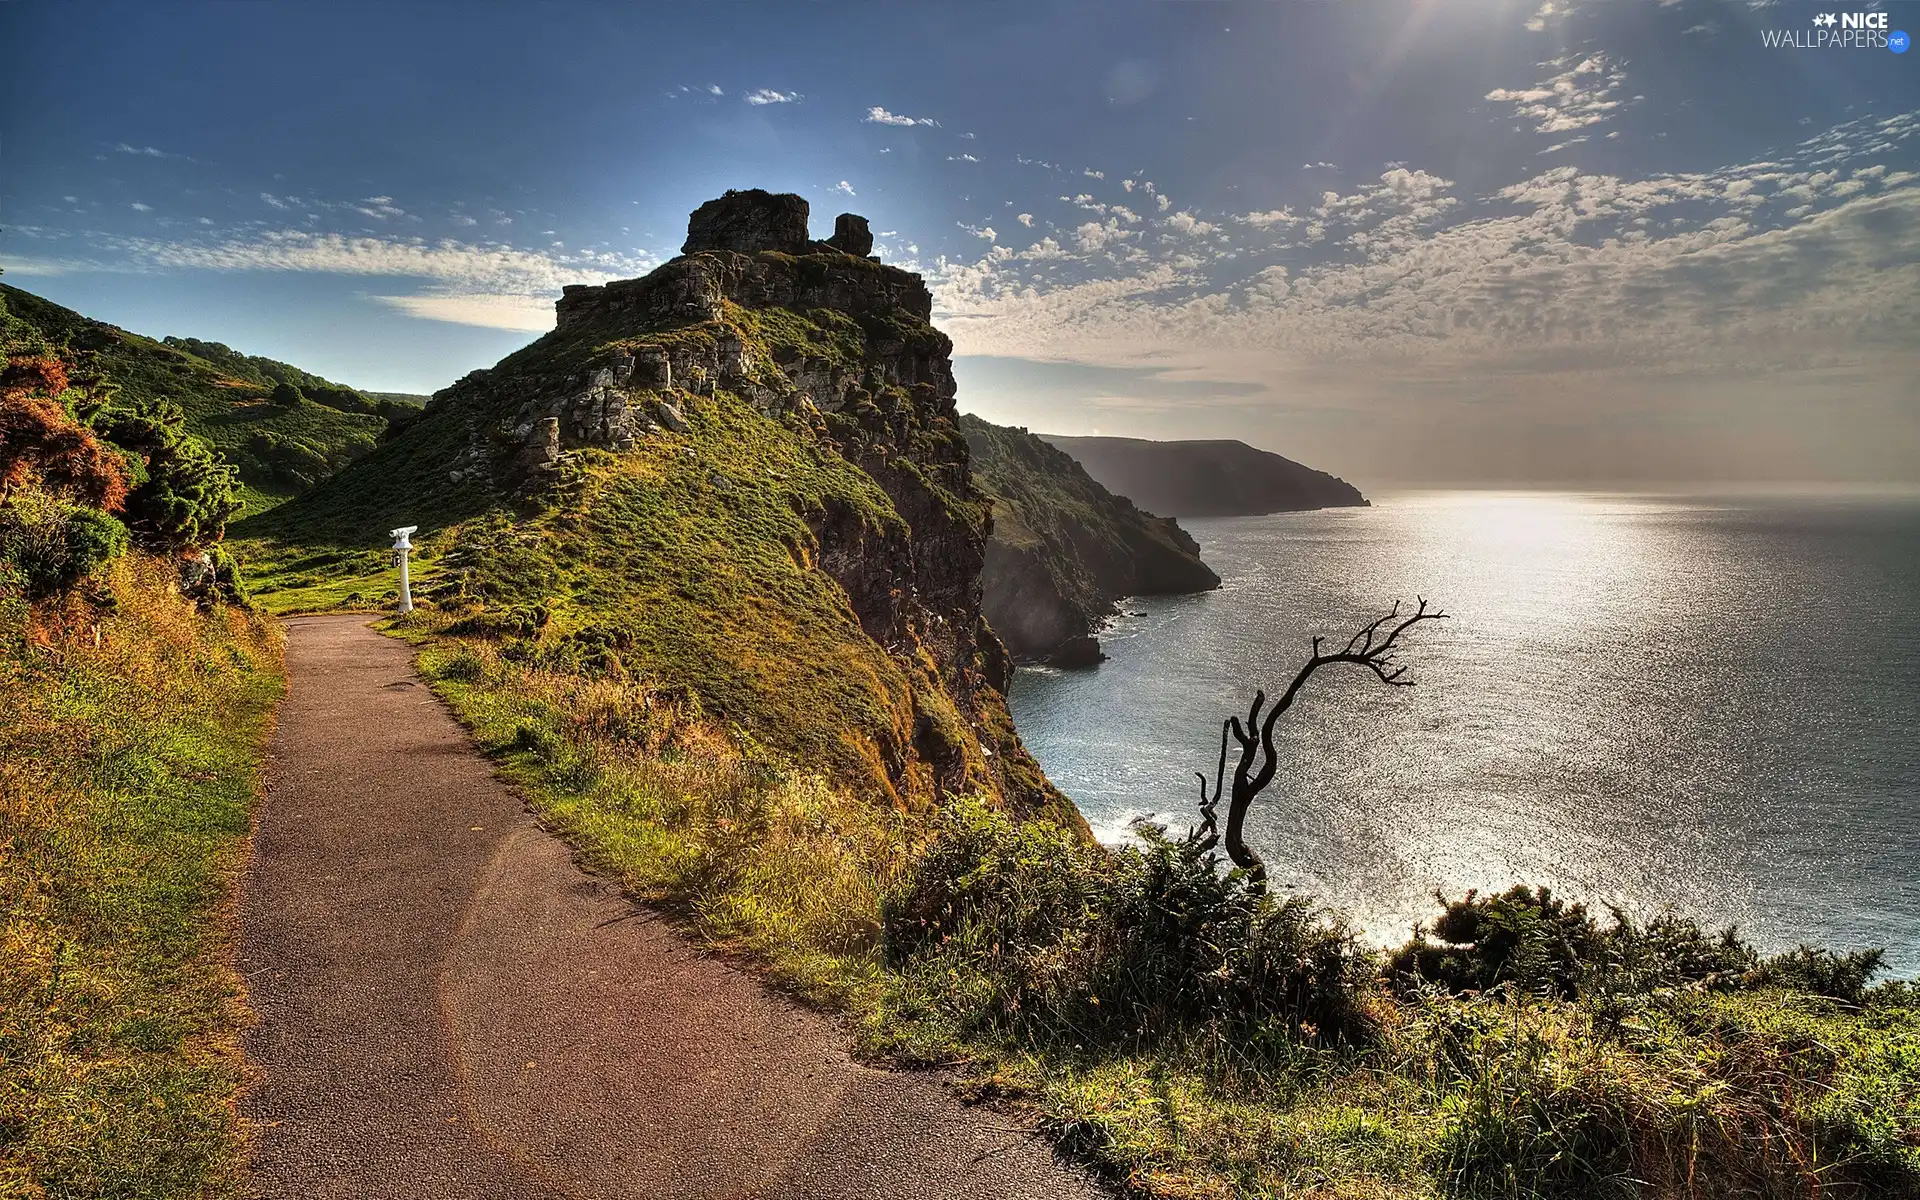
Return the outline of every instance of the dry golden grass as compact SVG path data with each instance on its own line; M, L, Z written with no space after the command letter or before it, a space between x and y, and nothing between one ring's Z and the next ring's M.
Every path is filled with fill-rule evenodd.
M90 1197L220 1196L235 1191L242 1143L233 1101L242 1070L235 1036L245 1017L242 986L230 968L232 882L244 851L264 741L280 686L280 635L266 620L232 610L198 611L171 588L171 565L137 555L112 567L106 609L72 598L35 609L0 598L0 1196Z

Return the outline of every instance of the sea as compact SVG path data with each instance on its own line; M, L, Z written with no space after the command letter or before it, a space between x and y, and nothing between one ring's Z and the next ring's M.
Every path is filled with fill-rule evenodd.
M1363 668L1334 666L1317 671L1278 728L1279 772L1250 815L1249 836L1276 885L1344 913L1371 942L1395 945L1439 912L1435 896L1540 884L1603 915L1608 904L1644 918L1669 909L1713 927L1732 925L1763 949L1885 947L1893 977L1920 977L1920 495L1800 494L1764 497L1423 491L1375 498L1374 507L1183 522L1224 584L1211 594L1130 599L1101 640L1110 659L1092 669L1022 668L1012 685L1012 709L1025 742L1104 840L1123 841L1141 818L1181 831L1197 821L1198 773L1214 774L1222 717L1246 710L1256 688L1283 690L1319 633L1338 639L1391 607L1424 598L1449 616L1411 628L1400 658L1414 687L1385 687Z

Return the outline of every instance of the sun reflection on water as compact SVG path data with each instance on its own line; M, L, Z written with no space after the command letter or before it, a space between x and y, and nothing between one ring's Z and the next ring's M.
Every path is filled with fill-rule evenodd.
M1054 779L1109 833L1144 811L1191 820L1195 770L1210 768L1218 717L1293 674L1311 633L1344 630L1417 592L1448 610L1451 621L1419 627L1406 655L1416 689L1384 689L1357 672L1321 675L1283 725L1281 777L1256 809L1257 840L1279 879L1346 909L1377 941L1395 941L1434 909L1430 893L1541 882L1586 900L1648 910L1664 906L1747 927L1773 945L1805 938L1891 945L1904 971L1920 970L1920 695L1920 626L1904 604L1920 587L1920 508L1910 505L1782 504L1578 494L1429 493L1391 497L1372 509L1189 523L1225 585L1212 595L1128 602L1148 615L1124 619L1107 640L1112 659L1096 671L1021 676L1013 695L1019 727Z

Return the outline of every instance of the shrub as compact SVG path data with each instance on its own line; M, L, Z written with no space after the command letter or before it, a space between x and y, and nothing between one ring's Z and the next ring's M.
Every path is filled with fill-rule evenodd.
M974 1011L955 1014L975 1026L1001 1022L1033 1032L1050 1031L1120 1043L1139 1043L1196 1033L1239 1050L1271 1030L1323 1040L1363 1041L1373 1033L1365 997L1378 966L1349 931L1301 898L1273 901L1241 871L1221 871L1219 858L1190 837L1174 841L1156 828L1142 828L1142 846L1109 850L1042 822L1019 823L979 806L959 806L885 916L889 958L906 972L929 969L971 975L975 984L949 991L973 998Z
M11 358L0 371L0 503L33 481L80 502L112 512L120 507L127 490L127 474L120 460L85 427L76 422L61 398L70 389L64 364L49 356Z
M1834 998L1850 1004L1859 1004L1866 998L1868 983L1884 969L1885 950L1877 949L1840 953L1803 944L1794 950L1771 957L1760 963L1749 981L1756 986L1780 986Z
M107 412L97 421L112 442L142 457L148 477L127 496L125 511L134 539L144 548L165 552L210 544L221 539L227 522L241 507L236 471L184 431L184 416L178 406L166 401L144 403L134 409Z
M1386 970L1405 994L1435 983L1458 995L1506 985L1523 995L1563 998L1643 996L1659 989L1694 984L1718 987L1753 986L1758 955L1730 928L1710 933L1692 921L1666 913L1642 926L1621 910L1611 909L1611 924L1603 928L1582 905L1564 903L1547 888L1514 887L1503 893L1482 897L1472 890L1455 902L1435 893L1444 910L1430 932L1417 927L1413 938L1390 956Z
M15 493L12 501L0 507L0 563L13 578L10 587L32 601L71 590L76 584L128 550L128 530L118 519L97 509L70 504L35 490Z

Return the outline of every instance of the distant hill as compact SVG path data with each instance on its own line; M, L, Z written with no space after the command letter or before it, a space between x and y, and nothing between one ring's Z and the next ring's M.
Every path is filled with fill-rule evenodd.
M364 394L377 400L382 400L407 407L422 408L429 402L431 396L426 394L402 393L371 391L364 391Z
M68 348L78 371L96 374L117 387L120 403L170 398L184 410L188 432L206 442L237 468L247 489L247 510L256 512L308 488L372 449L392 422L417 416L418 408L386 398L375 397L274 360L245 355L219 343L177 338L157 341L90 318L28 292L0 283L9 310L54 343ZM276 385L285 382L299 388L302 395L271 401Z
M1073 456L1098 483L1152 512L1177 517L1235 516L1369 504L1359 491L1341 479L1236 440L1155 441L1115 437L1081 437L1038 435Z
M1083 661L1099 653L1093 637L1120 597L1205 591L1219 586L1219 579L1201 560L1196 542L1171 519L1152 516L1099 484L1067 453L1023 429L998 426L970 415L961 415L976 485L994 499L992 528L982 574L984 614L1010 651L1021 656L1066 656Z

